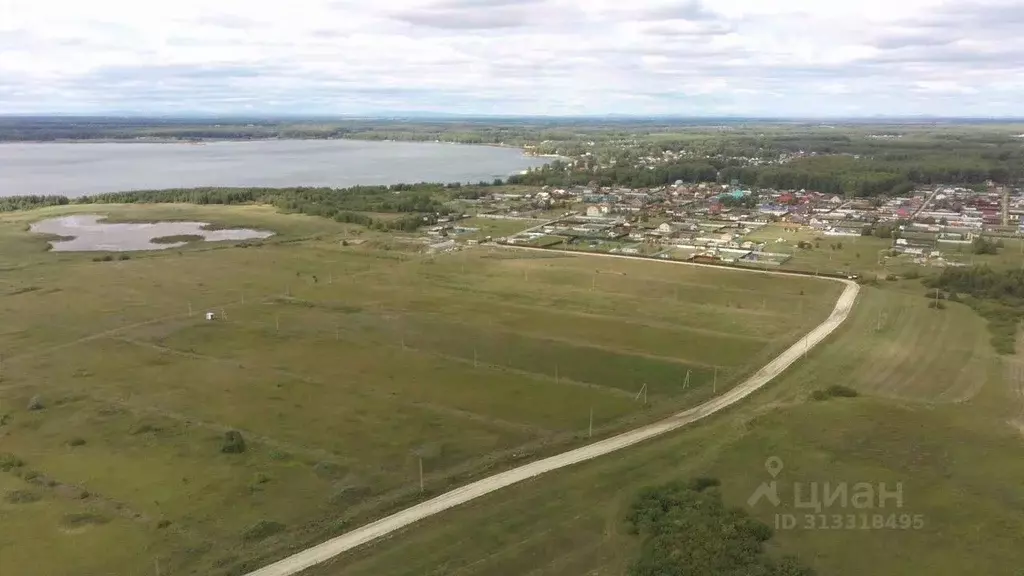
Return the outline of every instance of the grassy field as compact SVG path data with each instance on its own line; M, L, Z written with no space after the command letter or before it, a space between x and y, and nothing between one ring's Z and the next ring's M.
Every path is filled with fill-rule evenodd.
M356 227L254 207L132 206L51 208L0 216L0 354L0 492L0 573L33 575L150 574L235 574L480 475L585 442L592 415L594 436L603 436L707 399L757 368L828 314L840 286L809 278L782 278L647 262L514 252L487 248L433 256ZM176 219L274 230L278 235L245 248L199 242L179 249L131 254L128 260L94 261L94 254L52 253L25 229L34 219L71 212L107 213L118 221ZM226 431L240 431L248 449L239 455L220 452ZM646 384L647 404L636 396Z
M785 464L779 478L782 501L778 509L763 501L750 511L772 526L776 514L794 514L798 528L777 531L770 552L795 554L823 575L906 575L1017 574L1024 561L1018 537L1024 532L1024 496L1018 488L1024 480L1024 382L1021 356L1001 359L988 346L984 322L960 305L932 311L913 282L864 288L851 318L838 332L771 386L729 413L667 437L514 487L422 523L403 534L307 572L311 576L354 576L375 574L544 575L568 574L621 575L638 553L639 539L626 533L624 518L632 499L642 487L709 474L722 480L727 504L743 507L761 482L769 480L765 460L775 455ZM793 485L885 482L889 489L902 482L903 508L825 509L829 523L835 513L921 515L919 529L897 528L829 530L812 528L802 515L816 511L794 506ZM835 384L857 388L861 398L809 401L810 392Z

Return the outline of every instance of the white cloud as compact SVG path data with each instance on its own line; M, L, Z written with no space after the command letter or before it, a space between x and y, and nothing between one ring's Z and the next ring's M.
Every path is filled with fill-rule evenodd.
M53 0L0 0L0 112L251 112L333 114L418 110L519 114L588 114L592 113L802 115L878 114L1015 115L1024 94L1024 6L1017 0L862 0L853 4L812 0L715 0L379 0L203 1Z

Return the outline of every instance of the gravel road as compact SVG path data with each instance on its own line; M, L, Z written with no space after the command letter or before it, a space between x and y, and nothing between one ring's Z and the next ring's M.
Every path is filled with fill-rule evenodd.
M859 292L859 286L853 281L828 278L846 285L829 317L823 322L741 384L705 403L643 427L476 481L295 554L251 573L245 576L291 576L343 553L399 530L416 522L495 491L537 476L611 453L678 429L709 416L738 402L764 386L828 336L846 320ZM787 275L783 272L750 270L751 273L778 275ZM697 266L701 265L682 262L653 260L670 264ZM634 259L627 256L588 254L601 257ZM737 269L708 266L720 270ZM530 250L518 246L516 250Z

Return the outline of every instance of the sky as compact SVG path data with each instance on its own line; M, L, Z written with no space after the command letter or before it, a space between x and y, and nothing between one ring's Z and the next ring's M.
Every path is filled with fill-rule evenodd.
M392 113L431 112L479 115L638 115L826 117L891 116L1020 117L1024 98L1024 0L714 0L236 0L0 0L0 114L67 113L376 115Z

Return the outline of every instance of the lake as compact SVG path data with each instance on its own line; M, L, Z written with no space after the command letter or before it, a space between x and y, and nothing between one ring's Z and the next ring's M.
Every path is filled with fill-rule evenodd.
M66 239L51 241L51 250L61 252L106 251L112 252L168 249L184 246L188 242L166 242L154 243L153 239L181 236L195 236L207 241L262 239L272 236L272 232L243 229L228 229L206 230L207 223L197 222L110 223L104 222L102 215L75 215L44 220L31 224L30 232L60 236Z
M373 142L346 140L270 140L266 141L185 143L0 143L0 196L31 195L62 195L73 197L116 191L214 186L231 187L349 186L425 182L476 182L506 177L546 163L548 159L525 156L520 149L435 143Z

